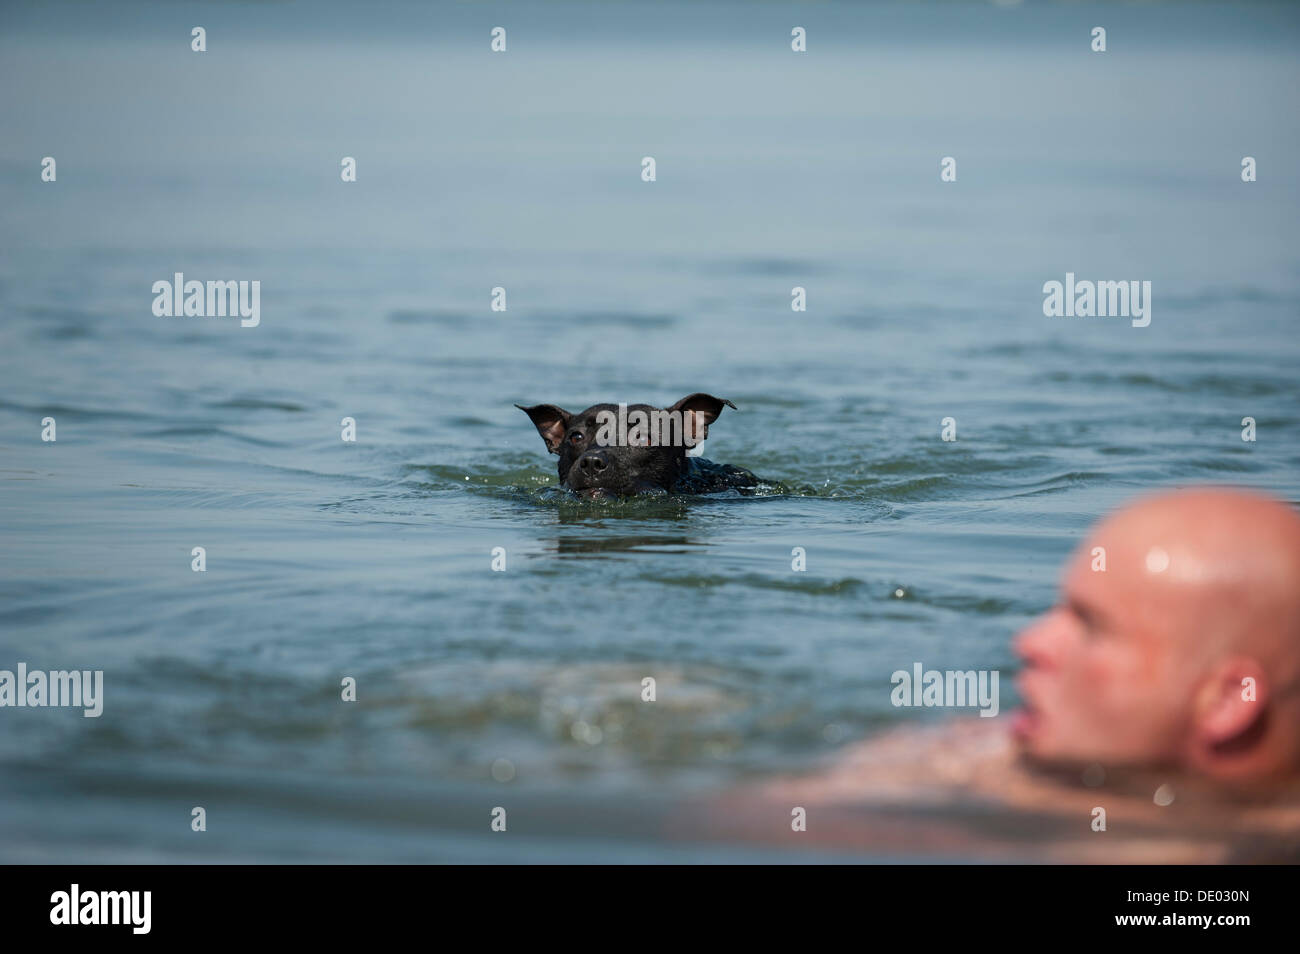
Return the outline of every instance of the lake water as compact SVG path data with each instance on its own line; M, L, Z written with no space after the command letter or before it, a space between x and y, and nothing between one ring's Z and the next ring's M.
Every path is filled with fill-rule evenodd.
M0 859L7 861L704 860L796 857L666 840L657 819L690 796L812 766L855 738L936 715L891 706L889 674L904 667L1002 670L1003 712L1013 706L1011 634L1052 603L1059 564L1096 517L1149 487L1229 481L1300 501L1297 47L1300 10L1291 6L689 4L126 6L5 5L0 30L0 668L104 670L104 715L26 707L0 710ZM560 499L553 459L516 403L670 402L698 390L735 401L713 428L704 454L782 483L767 495L576 503ZM191 279L260 280L261 322L154 316L152 284L179 271ZM1044 317L1042 285L1070 272L1082 279L1151 281L1151 320ZM508 808L510 839L488 831L494 806ZM1108 28L1107 53L1088 49L1093 26ZM808 29L808 52L790 51L792 26ZM488 51L495 25L508 28L507 52ZM208 52L189 50L193 25L206 27ZM1258 182L1241 182L1242 156L1257 158ZM190 831L191 807L207 809L208 832ZM957 181L939 181L943 156L957 159ZM340 181L343 156L357 159L357 182ZM57 181L40 181L42 157L57 159ZM807 289L807 312L791 311L793 287ZM343 677L356 679L357 702L340 701ZM42 418L56 418L57 442L41 441ZM641 181L642 157L655 157L657 181ZM644 677L657 679L655 703L640 701ZM507 289L507 311L489 308L495 286Z

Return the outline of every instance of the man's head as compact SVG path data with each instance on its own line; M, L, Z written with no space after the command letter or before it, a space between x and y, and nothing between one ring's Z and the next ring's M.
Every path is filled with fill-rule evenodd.
M1059 605L1019 634L1015 648L1025 662L1019 683L1025 707L1016 714L1013 730L1029 757L1048 762L1176 766L1226 781L1300 775L1300 517L1287 505L1253 493L1225 489L1193 489L1147 497L1102 521L1066 566Z
M629 495L649 491L670 491L684 464L687 450L707 438L708 427L720 415L724 406L736 408L730 401L699 392L685 397L667 409L642 404L632 405L598 404L574 415L554 405L518 406L529 415L550 452L559 455L558 473L562 485L587 496Z

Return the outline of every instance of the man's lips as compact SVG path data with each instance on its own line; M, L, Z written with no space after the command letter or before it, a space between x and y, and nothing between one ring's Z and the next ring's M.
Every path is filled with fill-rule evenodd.
M1011 732L1018 738L1027 739L1033 735L1038 725L1038 714L1030 709L1023 707L1017 709L1012 713L1010 725Z
M1025 739L1032 735L1038 727L1041 720L1029 683L1029 675L1028 671L1022 671L1015 681L1018 694L1021 700L1021 705L1013 712L1011 720L1011 730L1018 738Z

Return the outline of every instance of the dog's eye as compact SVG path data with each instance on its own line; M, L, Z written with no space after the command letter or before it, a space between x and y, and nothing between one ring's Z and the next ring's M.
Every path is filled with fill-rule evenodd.
M569 435L570 442L575 446L581 444L585 438L581 431L576 431Z

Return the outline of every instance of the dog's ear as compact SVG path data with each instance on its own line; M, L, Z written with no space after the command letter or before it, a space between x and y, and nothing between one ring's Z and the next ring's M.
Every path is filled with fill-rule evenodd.
M571 418L570 413L554 405L544 404L527 407L514 405L524 411L530 418L545 442L549 453L558 454Z
M683 433L689 444L699 443L708 437L708 425L714 422L721 413L724 405L736 409L735 405L729 400L721 399L705 393L694 393L676 402L668 410L681 412L683 420Z

